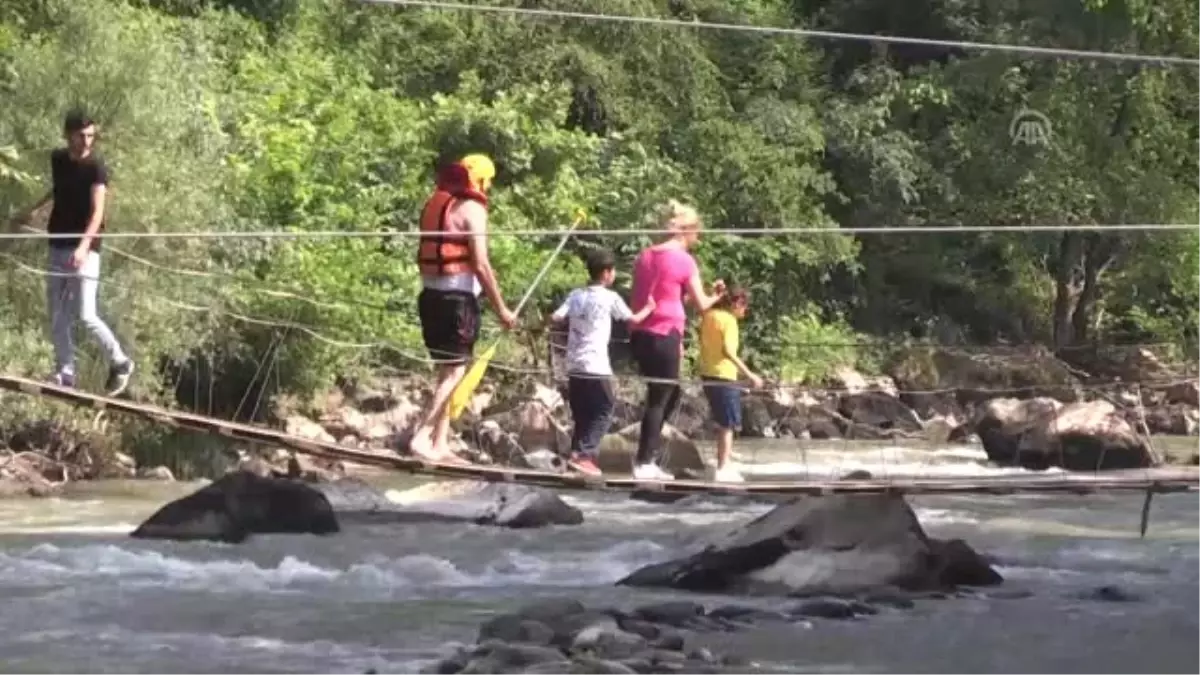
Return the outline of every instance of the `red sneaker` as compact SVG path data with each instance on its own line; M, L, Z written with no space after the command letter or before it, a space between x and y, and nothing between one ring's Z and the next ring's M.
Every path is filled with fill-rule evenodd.
M579 453L573 453L568 461L568 467L576 471L589 475L598 476L603 474L592 458Z

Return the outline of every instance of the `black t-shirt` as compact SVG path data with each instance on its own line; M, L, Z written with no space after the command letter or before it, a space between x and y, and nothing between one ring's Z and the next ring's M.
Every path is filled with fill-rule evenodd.
M81 160L73 160L66 149L56 149L51 155L53 190L53 205L47 229L49 233L73 233L82 235L86 230L93 209L92 189L94 185L108 185L108 171L103 159L94 153ZM75 248L80 244L80 238L51 238L50 245L55 248ZM101 245L101 239L97 237L92 240L90 249L98 251ZM103 232L105 226L102 220L99 232Z

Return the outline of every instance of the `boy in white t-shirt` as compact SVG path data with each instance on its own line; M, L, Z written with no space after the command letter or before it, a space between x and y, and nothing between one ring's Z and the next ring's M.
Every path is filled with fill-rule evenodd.
M652 300L635 315L623 299L609 288L615 279L615 258L609 251L595 250L587 255L587 267L590 279L589 285L572 291L560 307L551 315L550 320L555 323L569 322L568 340L566 356L568 378L568 400L573 420L573 431L568 466L577 471L594 475L601 474L596 462L597 449L604 434L608 432L615 403L612 381L613 373L608 352L613 320L637 323L645 319L656 307Z

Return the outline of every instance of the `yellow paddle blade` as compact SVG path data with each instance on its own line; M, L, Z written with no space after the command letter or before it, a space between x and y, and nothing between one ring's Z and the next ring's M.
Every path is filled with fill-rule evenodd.
M497 343L493 343L481 354L472 365L452 393L448 405L448 415L450 420L457 420L466 409L478 386L481 382L491 360L494 356L497 348Z

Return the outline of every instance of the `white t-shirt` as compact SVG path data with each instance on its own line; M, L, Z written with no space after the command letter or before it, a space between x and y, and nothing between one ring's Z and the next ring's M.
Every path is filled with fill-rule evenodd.
M632 318L632 311L618 294L602 286L590 286L573 290L553 315L556 320L569 319L569 328L567 350L567 372L601 375L613 375L608 352L613 320L624 321Z

